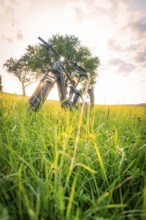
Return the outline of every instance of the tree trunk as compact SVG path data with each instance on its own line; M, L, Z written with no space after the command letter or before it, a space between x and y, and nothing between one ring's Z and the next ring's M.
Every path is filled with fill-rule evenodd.
M22 81L22 92L23 96L26 96L25 87L24 83Z

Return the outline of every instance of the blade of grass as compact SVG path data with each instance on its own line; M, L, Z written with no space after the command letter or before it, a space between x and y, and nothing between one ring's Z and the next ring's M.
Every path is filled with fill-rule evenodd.
M80 134L83 118L84 109L85 105L85 101L83 100L81 108L79 117L78 128L76 137L74 147L73 153L73 157L72 157L69 170L66 181L65 190L66 188L69 180L74 167L74 163L76 155L78 143L79 141ZM87 93L89 86L89 84L88 84L85 90L85 94Z
M67 207L66 220L72 219L70 217L70 216L73 202L75 193L75 189L77 180L77 175L76 175L73 182L70 195L69 201Z
M104 163L101 156L99 149L96 143L94 141L94 147L99 161L102 173L104 181L106 182L109 187L109 184L106 172L104 165Z
M92 169L88 166L84 164L80 163L77 163L73 166L75 167L76 166L80 166L92 173L98 173L96 171Z
M145 181L143 195L143 207L142 220L145 220L146 218L146 179L145 177Z

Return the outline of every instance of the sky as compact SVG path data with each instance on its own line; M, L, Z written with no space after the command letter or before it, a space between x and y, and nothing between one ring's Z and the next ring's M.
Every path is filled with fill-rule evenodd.
M98 70L98 75L97 82L95 86L95 102L98 104L134 104L146 102L146 0L24 0L0 0L0 73L2 76L3 91L13 93L22 94L21 87L21 83L13 76L7 73L3 67L4 62L11 57L18 58L25 53L26 48L29 44L32 45L39 44L38 35L47 40L56 34L65 35L74 35L80 40L82 45L89 48L93 56L98 56L101 64ZM26 94L30 96L36 86L35 84L26 88ZM57 92L55 88L50 95L50 99L57 99Z

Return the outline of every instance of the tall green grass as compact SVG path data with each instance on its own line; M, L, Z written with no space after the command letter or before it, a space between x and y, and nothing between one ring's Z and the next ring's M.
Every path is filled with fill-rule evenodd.
M0 220L17 219L21 220L25 219L36 220L77 220L132 219L146 219L146 112L144 107L97 106L90 112L70 111L61 109L58 102L47 101L39 112L27 112L27 98L19 96L5 94L1 93L0 96Z

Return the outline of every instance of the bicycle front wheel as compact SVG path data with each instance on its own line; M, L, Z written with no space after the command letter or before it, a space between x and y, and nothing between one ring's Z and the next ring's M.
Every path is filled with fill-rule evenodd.
M30 104L29 109L33 110L34 111L40 110L38 109L42 106L50 92L52 87L51 84L51 82L46 81L43 86L42 88L36 96L34 94L33 101L33 102L28 103Z

